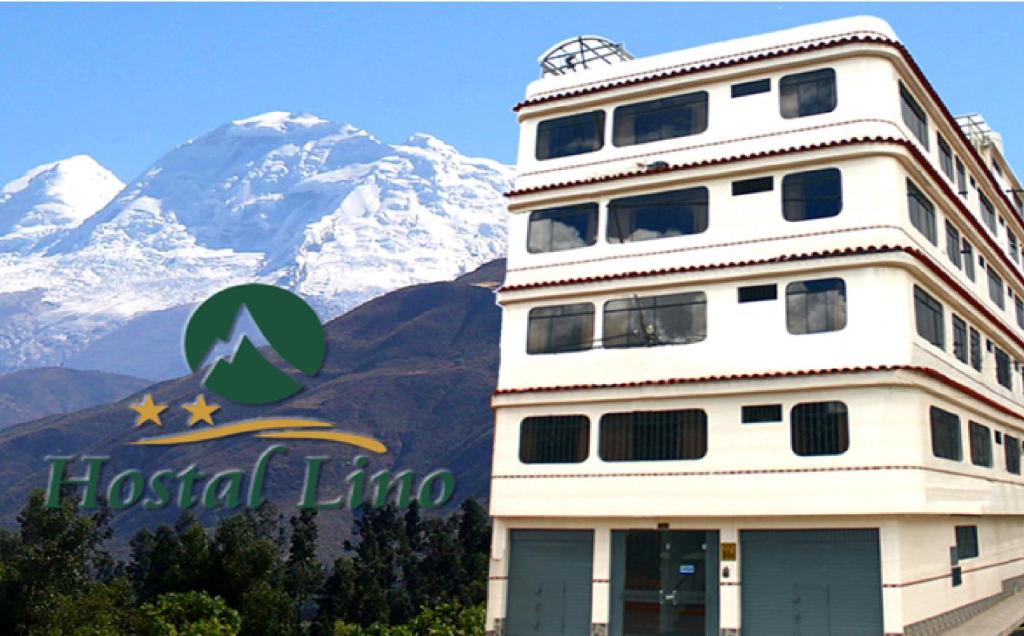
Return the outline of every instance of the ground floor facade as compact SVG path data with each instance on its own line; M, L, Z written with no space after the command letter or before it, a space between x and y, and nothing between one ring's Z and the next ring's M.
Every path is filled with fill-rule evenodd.
M654 519L560 519L496 518L491 557L487 624L488 636L912 636L939 633L1024 588L1024 516L989 516L925 515L911 516L764 519L760 518Z

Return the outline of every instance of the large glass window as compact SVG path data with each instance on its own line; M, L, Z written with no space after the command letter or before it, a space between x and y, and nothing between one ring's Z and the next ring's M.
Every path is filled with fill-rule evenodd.
M795 118L830 112L836 108L837 101L836 76L834 69L829 68L785 76L779 81L780 99L780 113L785 118Z
M986 267L987 272L989 296L1001 309L1005 307L1005 296L1003 282L1001 278L990 265Z
M936 133L937 143L939 152L940 164L943 173L952 181L954 177L953 155L950 147L944 138L940 134Z
M707 415L702 409L611 413L601 417L599 454L604 461L651 461L697 459L703 457L707 450Z
M535 308L530 311L528 321L528 341L527 350L528 354L557 353L590 349L593 343L594 307L592 303L578 303L574 304L542 307Z
M933 244L937 244L936 216L934 206L928 198L908 179L906 182L910 217L913 225Z
M604 111L593 111L540 122L537 129L536 159L543 160L575 155L596 151L603 147L605 115Z
M992 467L992 448L991 431L987 426L971 421L969 424L969 433L971 460L972 464L979 466Z
M945 223L946 235L946 249L948 258L958 269L962 267L961 238L958 229L947 219Z
M787 330L792 334L807 334L841 330L845 327L847 319L845 282L838 278L831 278L790 283L786 289Z
M704 232L708 226L708 190L705 186L611 200L608 207L608 242L613 243L624 243L679 236Z
M914 289L915 321L918 334L937 347L944 348L944 319L943 306L933 297L919 287L915 285Z
M1021 474L1021 443L1019 439L1013 436L1005 435L1003 437L1005 463L1007 472L1014 474Z
M520 460L524 463L579 463L586 459L589 449L589 419L582 415L566 415L562 416L541 416L525 418L520 425Z
M933 453L936 457L962 461L962 449L960 429L960 420L958 416L935 406L930 409L932 449Z
M996 345L994 348L994 354L996 362L997 382L1006 388L1012 390L1012 362L1010 356L1003 350Z
M964 320L953 314L952 319L953 352L957 359L964 363L968 363L968 343L967 326Z
M703 132L707 129L708 115L708 93L704 91L622 106L615 109L613 140L614 146L627 146L692 135Z
M955 526L956 552L958 560L960 560L978 557L980 553L977 528L974 524L967 526Z
M993 206L989 199L983 194L979 192L979 198L983 220L987 226L993 233L997 233L997 223L995 211Z
M639 297L611 300L604 305L603 345L607 348L652 346L674 344L687 344L702 341L706 336L706 295L702 292L687 293L655 296Z
M528 233L528 252L535 253L560 251L593 245L596 241L598 216L598 207L596 203L582 204L534 211L530 214Z
M843 402L830 401L798 404L791 409L791 445L794 452L800 456L833 455L844 453L849 448L849 428L847 407Z
M929 148L928 128L927 117L923 109L901 81L899 87L901 102L901 106L902 118L910 130L925 148Z
M803 221L831 217L839 214L842 208L842 185L841 174L838 169L831 168L790 174L783 178L782 189L783 216L788 221Z

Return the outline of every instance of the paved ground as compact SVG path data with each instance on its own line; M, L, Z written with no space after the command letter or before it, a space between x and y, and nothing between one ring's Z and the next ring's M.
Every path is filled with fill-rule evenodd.
M1024 636L1024 627L1019 627L1024 619L1024 593L1019 593L999 603L987 611L953 629L943 633L943 636Z

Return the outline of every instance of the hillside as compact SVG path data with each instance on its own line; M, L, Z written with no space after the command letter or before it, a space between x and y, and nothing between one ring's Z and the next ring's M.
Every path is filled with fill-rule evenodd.
M150 382L139 378L96 371L84 371L66 368L53 367L24 370L0 376L0 429L54 414L69 413L120 399L147 386Z

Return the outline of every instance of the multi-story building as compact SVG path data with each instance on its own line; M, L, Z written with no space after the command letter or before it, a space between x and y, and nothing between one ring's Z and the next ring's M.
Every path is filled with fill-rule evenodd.
M494 525L487 623L489 635L906 635L935 633L1007 602L1024 583L1024 482L1020 463L1024 424L1024 282L1020 185L1003 156L1001 141L977 115L956 121L886 22L862 16L637 59L609 44L588 62L586 40L570 58L562 46L516 108L521 125L517 185L509 195L508 274L499 296L503 317L491 498Z

